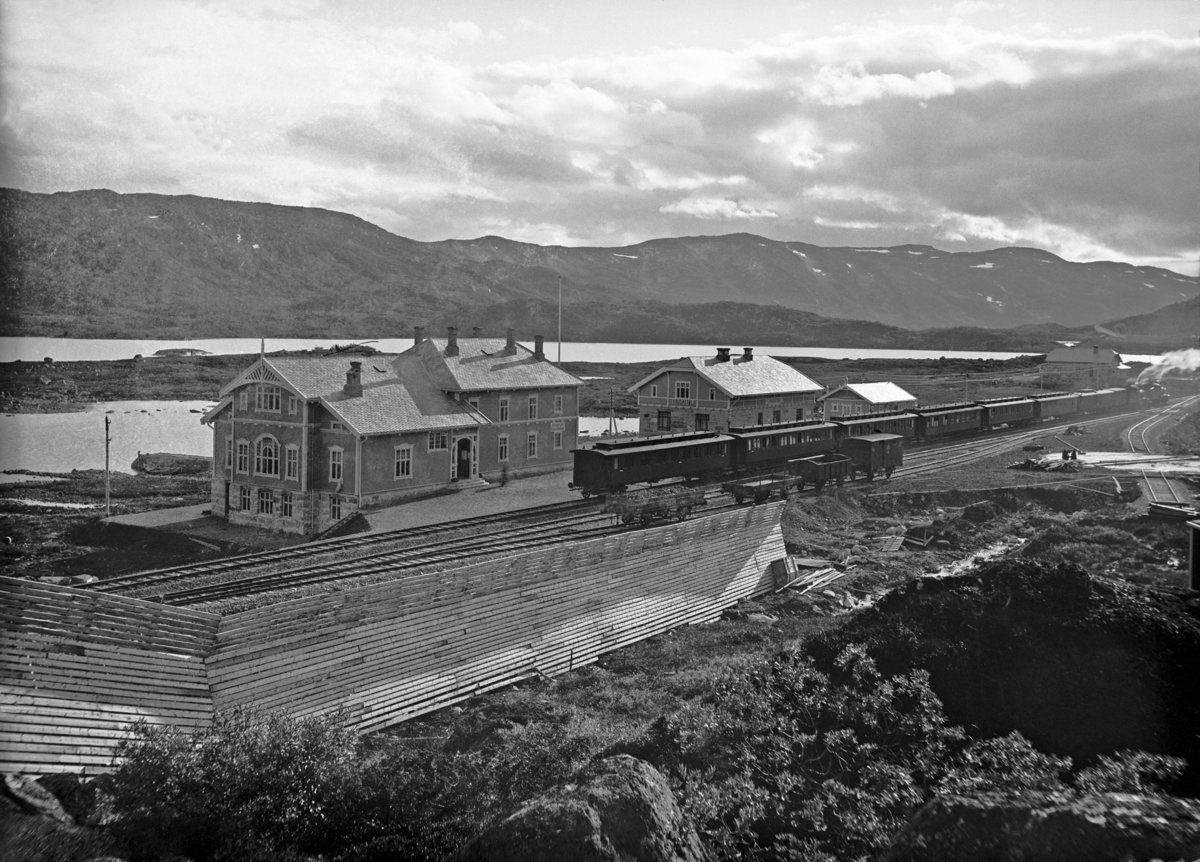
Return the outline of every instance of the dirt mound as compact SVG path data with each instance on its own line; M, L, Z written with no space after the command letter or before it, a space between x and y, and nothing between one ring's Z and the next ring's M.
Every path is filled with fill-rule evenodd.
M888 675L926 668L952 722L964 725L972 735L983 739L1019 731L1041 751L1070 756L1083 766L1099 755L1133 749L1188 758L1187 792L1200 791L1200 707L1194 693L1200 689L1200 595L1190 591L1166 591L1090 575L1078 567L1008 559L979 568L969 575L943 579L923 578L902 587L840 629L808 641L804 649L825 669L847 643L863 643Z
M860 505L849 495L842 492L827 494L799 497L786 508L783 518L785 531L797 531L820 532L856 524L863 520L864 514Z

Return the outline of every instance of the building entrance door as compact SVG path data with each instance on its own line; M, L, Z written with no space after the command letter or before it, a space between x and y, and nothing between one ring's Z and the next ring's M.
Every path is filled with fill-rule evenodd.
M468 479L473 477L473 470L472 443L471 439L467 437L463 437L458 440L456 446L456 467L454 479Z

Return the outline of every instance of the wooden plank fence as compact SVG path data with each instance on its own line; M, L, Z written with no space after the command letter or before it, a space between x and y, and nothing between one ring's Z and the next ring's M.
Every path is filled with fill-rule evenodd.
M272 604L223 617L121 597L0 577L0 622L6 627L0 640L0 768L33 772L103 769L127 726L139 717L189 728L208 723L213 709L248 704L309 715L343 706L359 731L367 732L536 675L552 676L595 661L600 655L684 624L713 620L736 600L774 588L771 563L785 556L780 521L783 503L745 508L662 527L628 533Z

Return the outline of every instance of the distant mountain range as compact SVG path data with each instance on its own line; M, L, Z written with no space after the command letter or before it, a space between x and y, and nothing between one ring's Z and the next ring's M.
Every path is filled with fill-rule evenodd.
M1164 308L1200 296L1200 280L1162 269L1109 262L1075 264L1034 248L1001 248L986 252L948 253L931 247L829 248L744 234L654 240L622 248L538 246L495 237L423 243L395 235L356 217L327 210L225 201L200 197L85 191L46 195L0 189L0 255L4 259L1 334L89 337L397 337L414 327L482 326L490 332L514 325L525 339L536 329L551 338L556 334L558 285L562 278L564 339L578 341L733 342L854 346L990 347L1022 349L1088 333L1118 341L1157 333L1158 320L1174 323L1180 315Z

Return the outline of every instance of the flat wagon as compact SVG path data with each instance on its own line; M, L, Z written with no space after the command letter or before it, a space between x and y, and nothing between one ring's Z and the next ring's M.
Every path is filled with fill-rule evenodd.
M775 493L782 499L786 499L791 489L797 486L797 477L783 474L772 475L722 484L722 491L733 496L736 502L740 504L749 498L756 504L768 501Z
M792 460L788 462L789 473L796 478L795 488L800 491L807 485L812 485L819 491L828 483L834 482L839 487L853 474L853 463L850 456L834 453L825 454Z
M656 520L685 520L694 509L705 505L705 495L703 490L698 488L644 489L629 493L610 494L606 496L603 511L617 517L622 523L647 525Z

